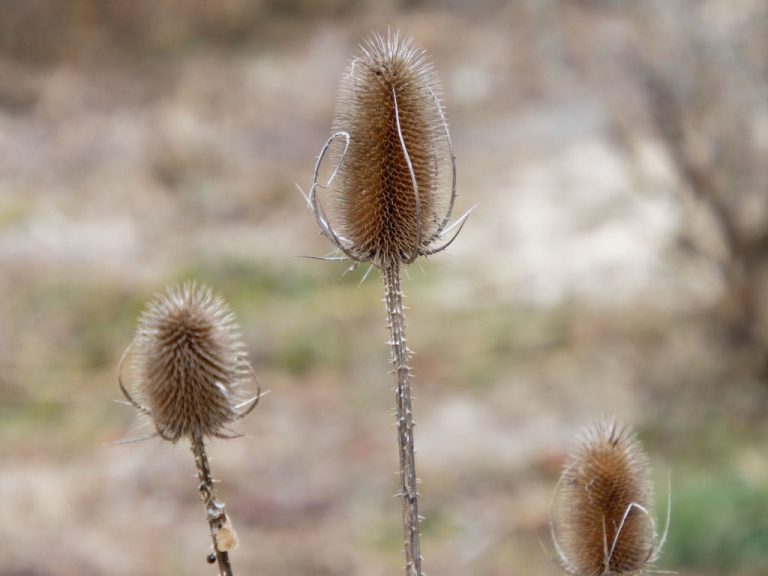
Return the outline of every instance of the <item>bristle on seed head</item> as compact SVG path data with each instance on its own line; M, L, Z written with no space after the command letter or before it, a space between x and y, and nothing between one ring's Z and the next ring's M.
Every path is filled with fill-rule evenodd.
M248 377L250 368L234 317L222 299L211 292L207 287L187 284L180 287L170 288L151 302L140 317L132 349L137 396L144 402L159 434L164 438L175 442L183 437L220 436L224 427L238 418L237 407L242 398L242 384Z
M318 220L326 233L354 260L372 262L378 265L392 261L411 262L419 255L430 253L430 246L440 237L450 215L455 195L454 159L446 121L440 101L441 90L435 71L425 52L415 46L410 38L404 39L396 33L388 33L386 38L374 33L365 41L341 81L333 125L334 136L343 136L343 148L334 152L336 168L330 181L331 220L338 222L339 234L325 229L325 216L321 208Z
M552 532L558 554L565 570L574 576L618 576L642 574L658 557L660 546L652 514L653 508L653 495L649 461L633 432L612 422L599 422L587 431L578 447L569 455L553 505Z

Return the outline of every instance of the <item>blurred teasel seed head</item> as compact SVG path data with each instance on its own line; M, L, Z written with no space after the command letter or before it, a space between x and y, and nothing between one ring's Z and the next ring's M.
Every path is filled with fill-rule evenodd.
M611 576L643 574L658 558L668 530L660 537L653 516L653 493L649 461L639 441L629 428L621 427L615 422L598 422L586 431L578 446L569 454L553 502L551 525L553 541L562 566L570 574L577 576Z
M441 87L433 66L424 50L416 47L410 38L402 39L398 33L388 33L386 38L374 33L364 42L341 80L333 124L333 133L324 146L315 166L313 185L307 198L323 232L353 262L370 262L379 267L393 261L411 263L418 255L429 255L444 249L454 238L440 246L434 246L452 227L446 228L455 200L455 160L448 128L441 102ZM318 184L321 163L328 151L335 167L325 184ZM326 189L329 196L329 213L325 211L317 196L318 187Z
M243 384L249 378L250 368L234 316L223 300L206 287L190 283L179 287L170 288L151 301L140 317L131 350L134 374L137 380L135 390L141 403L134 401L123 387L130 402L151 418L159 436L174 443L181 438L201 439L206 436L227 437L224 433L226 426L245 415L255 403L243 412L240 407L251 402L243 402Z

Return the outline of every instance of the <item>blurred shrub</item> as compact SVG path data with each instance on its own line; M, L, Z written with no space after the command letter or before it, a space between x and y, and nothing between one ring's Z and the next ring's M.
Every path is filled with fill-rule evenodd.
M723 282L722 297L713 311L713 317L733 343L752 349L759 360L763 377L768 379L768 301L764 295L768 289L768 170L760 126L768 112L765 105L768 88L763 72L768 64L763 26L757 25L748 19L738 19L719 30L704 25L706 13L702 11L691 18L685 18L672 11L676 16L673 30L658 25L655 42L640 55L640 73L650 116L660 141L680 178L683 189L690 197L682 199L687 219L680 245L688 251L711 262ZM704 217L709 226L695 225Z

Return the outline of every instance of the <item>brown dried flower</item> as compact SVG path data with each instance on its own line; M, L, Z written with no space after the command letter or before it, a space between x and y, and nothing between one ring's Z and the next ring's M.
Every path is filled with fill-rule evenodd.
M439 82L425 52L397 34L388 33L385 38L375 33L364 42L341 82L331 136L325 142L315 163L311 188L305 196L322 232L343 255L326 259L352 260L350 270L363 261L371 264L363 279L373 267L380 268L383 277L395 387L396 413L406 568L407 576L422 576L421 563L418 502L409 360L410 352L406 346L404 310L400 285L400 265L412 263L417 257L434 254L449 247L460 231L469 213L448 226L456 197L456 169L451 139L440 100ZM319 176L326 154L333 160L329 176L321 185ZM331 206L327 214L318 196L318 189L324 190ZM455 227L455 232L449 239L444 239Z
M553 504L552 535L559 559L567 572L575 576L597 576L641 574L657 559L666 537L666 532L659 538L652 515L653 495L649 461L634 433L614 423L600 422L588 429L581 443L568 457Z
M220 576L233 576L228 553L238 546L238 538L224 504L217 498L205 446L205 437L232 438L225 431L226 426L248 414L258 403L261 394L244 401L242 384L251 371L233 314L221 298L215 295L206 287L188 283L181 287L170 288L153 300L140 317L134 340L124 354L118 369L119 387L129 403L153 421L158 436L175 443L182 438L188 438L198 472L198 493L205 508L214 551L208 561L218 563ZM137 380L135 388L141 403L133 398L123 383L122 367L129 350L132 354L133 373Z
M432 246L453 227L446 228L455 200L455 166L451 140L440 99L440 86L435 72L424 51L415 47L411 39L402 39L395 33L383 37L375 33L366 40L341 81L332 135L325 144L315 166L313 185L307 198L323 232L349 258L356 262L370 262L380 267L392 261L411 263L418 255L429 255L444 249L456 235L442 246ZM339 234L333 229L317 197L318 177L321 162L334 142L343 142L343 147L332 152L337 164L326 185L331 196L331 217L338 222ZM456 223L462 225L466 216Z
M225 437L224 428L246 414L255 404L256 398L244 402L242 384L249 376L250 368L243 345L240 340L234 316L221 298L215 295L206 287L187 284L181 287L170 288L151 302L140 318L132 346L133 371L137 378L136 391L141 404L133 400L120 382L121 387L131 403L151 418L159 436L174 443L183 437L200 438L206 436ZM245 413L240 409L249 404Z

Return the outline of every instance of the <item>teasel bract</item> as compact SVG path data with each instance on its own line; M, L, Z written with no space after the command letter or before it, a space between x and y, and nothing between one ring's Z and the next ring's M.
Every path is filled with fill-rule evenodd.
M153 435L174 443L181 439L189 439L198 472L200 498L204 502L214 548L213 556L221 576L232 575L228 552L237 546L237 536L222 502L216 498L210 467L205 448L205 438L232 438L237 436L226 428L249 413L259 401L260 394L246 399L244 388L252 373L234 316L222 299L205 287L190 283L180 287L170 288L151 302L140 317L134 339L121 359L118 374L119 387L129 403L150 420L156 429ZM130 387L124 383L122 369L126 358L130 358L131 372L135 380Z
M306 198L323 233L341 254L326 259L351 260L351 268L364 263L380 270L384 281L392 360L396 383L396 412L405 541L406 573L410 576L421 576L417 481L415 467L409 360L410 352L406 345L404 313L400 285L400 268L421 256L428 256L443 250L453 242L465 223L468 213L449 225L456 197L456 170L452 143L441 101L441 88L434 69L425 52L397 33L388 33L385 38L375 33L365 41L341 81L331 135L325 143L315 163L312 185ZM328 157L330 176L321 184L319 175ZM319 188L324 191L327 208L318 196Z
M558 559L565 571L574 576L623 576L643 574L658 559L666 538L669 525L669 506L664 531L659 535L653 515L653 492L650 463L639 441L631 430L616 423L600 421L587 430L578 446L569 454L554 497L550 527Z

